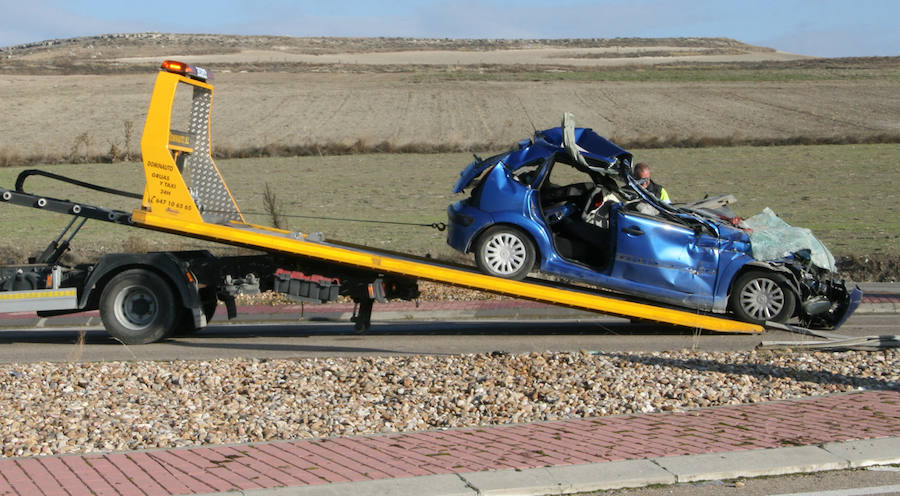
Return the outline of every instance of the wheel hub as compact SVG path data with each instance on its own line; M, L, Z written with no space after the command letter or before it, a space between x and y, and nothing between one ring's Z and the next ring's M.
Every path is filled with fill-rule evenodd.
M767 320L773 318L781 311L785 304L785 295L781 288L777 283L769 279L761 278L750 281L744 288L741 295L741 303L745 311L754 318L761 320Z
M134 330L142 328L153 321L158 311L158 304L154 296L142 288L135 286L128 289L120 293L117 297L115 308L116 313L119 314L119 320L124 325Z
M526 250L522 241L516 237L508 234L503 234L495 237L488 242L485 249L486 260L491 267L499 273L510 274L515 272L520 269L526 258Z
M126 314L134 320L144 320L147 316L152 314L153 310L153 306L152 301L148 299L145 295L134 295L126 304L127 306L125 310Z

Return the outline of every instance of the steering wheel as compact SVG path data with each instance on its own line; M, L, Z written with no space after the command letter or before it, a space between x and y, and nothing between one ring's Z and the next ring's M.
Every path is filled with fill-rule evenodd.
M609 223L609 213L610 205L620 201L616 194L605 190L601 187L597 185L590 193L582 211L581 217L583 221L604 228L608 227Z

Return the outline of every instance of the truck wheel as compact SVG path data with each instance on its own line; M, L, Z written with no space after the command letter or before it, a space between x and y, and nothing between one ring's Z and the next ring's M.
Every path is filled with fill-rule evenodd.
M735 281L730 299L732 310L739 320L762 325L767 321L783 323L792 317L795 309L796 299L794 294L784 277L775 273L759 271L750 271L743 274Z
M535 248L529 237L520 230L512 227L502 226L495 226L488 229L477 238L475 249L476 263L481 270L489 275L516 280L523 280L535 264Z
M171 288L161 277L154 273L143 269L130 269L115 276L102 291L100 302L100 314L105 327L110 334L125 344L144 344L154 342L164 338L172 331L177 313L174 304L174 299Z

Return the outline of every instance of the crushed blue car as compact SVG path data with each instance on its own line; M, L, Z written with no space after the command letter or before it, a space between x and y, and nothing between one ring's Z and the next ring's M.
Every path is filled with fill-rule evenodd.
M600 291L628 295L633 299L712 313L730 313L739 320L762 324L768 321L782 323L796 317L803 326L837 329L857 307L862 296L858 287L850 291L830 268L817 266L809 249L800 249L774 259L754 259L750 234L736 223L725 202L708 201L682 205L663 203L633 179L633 155L588 128L576 128L571 114L566 114L561 126L536 132L532 138L518 142L512 150L484 159L478 157L462 171L453 193L469 192L466 198L449 206L447 244L463 254L473 253L477 267L488 275L521 280L534 270L567 282L587 284Z

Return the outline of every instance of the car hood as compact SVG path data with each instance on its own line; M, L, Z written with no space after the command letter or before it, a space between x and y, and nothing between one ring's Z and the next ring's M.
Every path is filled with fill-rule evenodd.
M564 132L563 127L556 127L536 132L532 138L518 142L513 150L484 159L475 155L475 160L467 165L453 189L453 193L460 193L485 171L499 163L503 163L509 170L514 172L526 164L530 164L537 160L557 156L571 162L563 140ZM573 166L588 173L615 174L626 174L631 168L632 154L602 137L589 128L574 128L575 143L580 154L585 160L583 164L576 161Z

